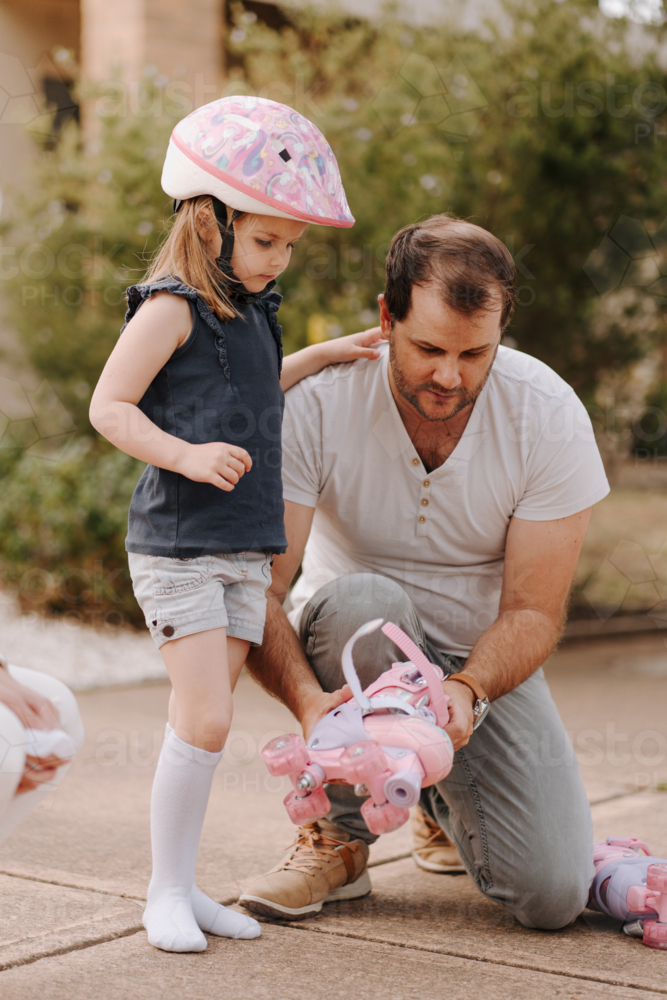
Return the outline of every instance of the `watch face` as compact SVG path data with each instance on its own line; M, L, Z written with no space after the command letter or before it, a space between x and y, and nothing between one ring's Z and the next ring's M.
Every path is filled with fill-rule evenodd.
M490 703L487 697L481 701L478 699L475 703L473 710L475 717L475 721L473 725L473 730L479 726L486 716L490 708Z

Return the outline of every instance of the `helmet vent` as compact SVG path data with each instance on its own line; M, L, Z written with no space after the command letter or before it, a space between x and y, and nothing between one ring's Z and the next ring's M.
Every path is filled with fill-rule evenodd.
M282 161L287 162L292 159L292 158L290 154L285 147L279 152L279 156L284 160Z

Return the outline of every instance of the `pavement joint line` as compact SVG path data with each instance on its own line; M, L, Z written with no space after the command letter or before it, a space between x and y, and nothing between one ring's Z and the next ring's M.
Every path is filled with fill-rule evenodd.
M75 951L88 949L95 946L122 938L134 935L144 929L142 924L122 930L99 935L93 940L87 940L60 946L55 946L33 954L13 960L3 961L0 957L0 972L34 963L43 959L68 954Z
M0 869L0 874L8 877L68 888L125 899L145 905L146 901L145 897L119 892L108 889L101 889L80 883L60 881L28 874L19 873L4 869ZM411 857L411 851L396 854L386 858L369 862L368 867L374 867L403 860ZM239 896L218 900L222 906L230 906L237 902Z
M3 941L0 945L0 948L7 948L16 945L28 944L33 941L37 941L46 937L48 933L52 933L61 934L70 931L75 931L83 927L89 927L97 924L101 924L109 920L108 916L79 921L76 923L56 928L56 930L45 933L39 933L16 939Z
M80 884L59 881L26 874L22 874L0 869L0 874L8 877L45 884L74 889L79 891L100 894L126 900L130 902L134 902L145 907L146 901L145 897L96 888ZM238 900L238 894L232 897L227 897L221 900L216 900L220 905L229 906L236 904Z
M643 789L639 790L635 789L633 790L614 793L599 799L594 800L589 802L589 806L592 807L619 799L644 793L648 789Z
M370 861L368 862L367 867L369 868L391 863L401 860L409 858L413 855L408 850L407 852L399 853L386 858Z
M283 925L294 930L348 938L393 946L399 948L425 952L505 967L534 971L554 976L561 976L577 980L581 980L639 990L656 995L667 995L667 988L651 987L642 986L623 979L611 979L563 970L559 970L525 962L501 960L470 953L431 946L410 944L377 936L369 936L347 931L339 931L289 922Z
M105 895L137 902L143 904L147 903L145 897L138 896L127 893L116 892L97 888L72 882L64 882L28 874L22 874L3 869L0 869L0 875L4 875L8 877L45 884L74 889L76 890Z

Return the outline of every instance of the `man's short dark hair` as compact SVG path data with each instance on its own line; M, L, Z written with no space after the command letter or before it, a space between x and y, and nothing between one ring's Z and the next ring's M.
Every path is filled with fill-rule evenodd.
M476 225L444 214L402 228L393 238L386 261L386 281L385 300L392 322L402 322L410 312L413 286L435 285L448 305L458 312L469 315L479 311L493 310L502 301L501 332L505 331L513 313L516 282L516 270L512 256L504 244L490 232Z

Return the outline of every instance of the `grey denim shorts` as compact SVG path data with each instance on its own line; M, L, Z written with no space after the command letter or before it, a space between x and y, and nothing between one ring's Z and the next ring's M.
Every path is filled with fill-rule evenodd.
M272 556L261 550L233 554L207 555L183 559L128 552L129 566L134 592L152 636L158 648L168 641L215 628L226 627L228 635L249 641L254 645L261 645L266 615L266 592L271 581Z

